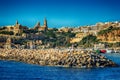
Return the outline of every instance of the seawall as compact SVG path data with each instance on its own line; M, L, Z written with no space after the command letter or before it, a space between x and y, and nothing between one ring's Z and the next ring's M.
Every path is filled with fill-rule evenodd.
M36 64L46 66L46 65L49 66L56 66L67 67L84 68L102 67L113 67L118 65L114 63L114 62L103 56L101 55L91 53L93 52L85 51L74 51L76 50L70 51L66 50L52 49L44 49L38 50L32 49L34 50L26 49L0 49L0 59L3 60L12 60L24 62L32 64Z

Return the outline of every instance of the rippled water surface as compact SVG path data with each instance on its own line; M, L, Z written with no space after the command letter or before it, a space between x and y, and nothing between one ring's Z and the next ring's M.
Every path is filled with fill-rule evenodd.
M21 62L9 61L2 61L1 59L0 64L0 80L120 80L120 67L108 68L102 68L86 69L82 69L70 68L54 67L42 66L27 64ZM107 54L106 56L108 57L119 64L120 64L120 54Z

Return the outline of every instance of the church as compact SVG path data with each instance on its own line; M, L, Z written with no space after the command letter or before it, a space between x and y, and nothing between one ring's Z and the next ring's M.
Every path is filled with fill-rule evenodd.
M35 30L42 31L46 31L48 29L46 17L44 20L44 24L45 25L41 26L39 21L34 27Z
M18 23L18 21L15 22L17 23L13 26L7 26L6 29L8 31L13 31L14 33L14 35L19 34L25 30L29 29L25 26L22 26L22 25Z
M19 21L16 21L16 24L11 26L6 26L6 30L5 28L6 31L10 31L14 32L14 35L19 34L20 34L24 31L29 30L29 28L25 26L22 26L22 25L17 22ZM39 22L35 25L33 29L39 31L44 31L48 30L47 21L45 17L43 26L40 25L40 22Z

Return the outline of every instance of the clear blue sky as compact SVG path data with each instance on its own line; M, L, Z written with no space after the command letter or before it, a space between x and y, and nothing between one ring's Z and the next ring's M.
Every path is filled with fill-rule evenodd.
M120 0L0 0L0 26L9 25L15 24L16 20L18 20L20 24L30 27L33 27L36 23L36 22L40 21L41 23L42 26L43 24L44 17L46 17L48 21L48 26L51 27L71 26L91 25L96 23L98 22L115 21L119 21L120 19Z

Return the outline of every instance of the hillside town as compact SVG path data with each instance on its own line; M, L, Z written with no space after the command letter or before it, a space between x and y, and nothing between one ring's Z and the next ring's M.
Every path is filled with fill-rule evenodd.
M117 47L119 47L120 46L119 41L120 43L120 22L116 21L117 22L106 22L104 23L100 22L95 24L95 25L84 26L74 27L76 28L68 27L63 27L58 29L56 28L49 28L48 25L46 18L45 17L43 24L45 25L41 25L40 22L36 22L38 23L32 28L29 28L29 27L21 25L17 20L15 24L16 25L5 26L1 26L0 29L0 48L11 49L11 48L22 49L36 49L53 48L58 48L75 47L80 48L94 47L100 48L111 47L115 45ZM90 39L95 39L93 40L90 43Z
M103 67L113 67L118 66L117 64L105 57L101 55L98 54L103 53L107 52L104 50L97 50L99 49L112 48L112 49L117 47L118 49L120 46L120 22L115 22L97 23L96 25L86 26L82 26L74 28L68 27L64 27L59 29L55 28L49 28L47 22L46 18L45 18L43 23L45 24L42 26L41 26L39 21L33 28L26 27L28 26L22 26L17 20L15 24L15 25L10 26L6 26L0 27L0 60L11 60L20 61L32 64L44 65L51 66L72 67L79 68L84 68Z

